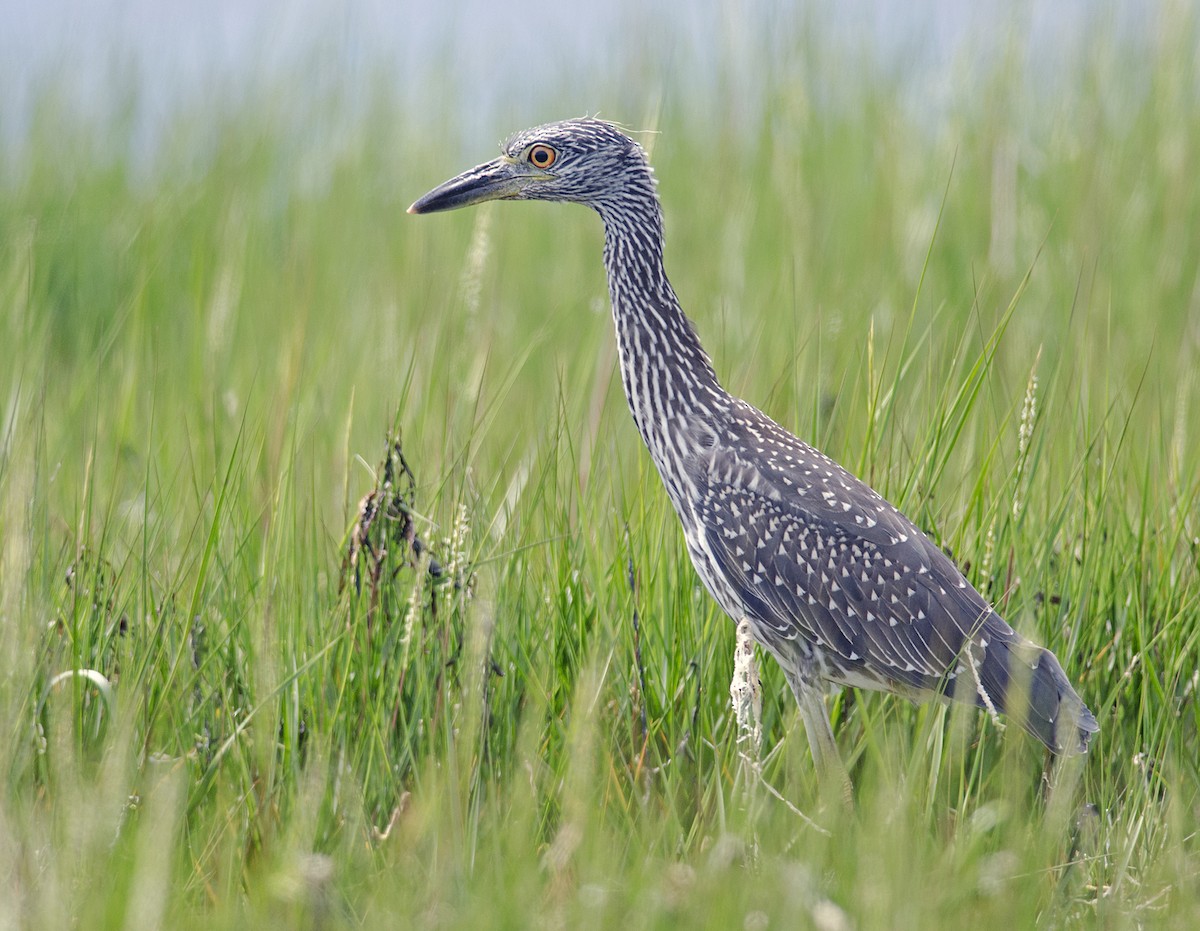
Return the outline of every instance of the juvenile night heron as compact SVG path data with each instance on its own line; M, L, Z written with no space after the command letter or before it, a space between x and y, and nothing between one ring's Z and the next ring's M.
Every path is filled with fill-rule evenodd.
M640 146L606 121L580 118L536 127L509 138L500 157L453 178L416 201L408 211L419 215L501 198L582 203L597 210L605 226L604 257L618 342L621 378L632 415L681 521L688 551L703 584L734 621L748 620L755 638L779 662L795 694L818 769L848 786L823 699L828 684L882 690L914 699L957 699L1012 716L1056 754L1084 753L1099 724L1073 689L1055 655L1016 634L936 544L875 491L752 406L723 389L689 319L685 316L664 270L662 216L651 169Z

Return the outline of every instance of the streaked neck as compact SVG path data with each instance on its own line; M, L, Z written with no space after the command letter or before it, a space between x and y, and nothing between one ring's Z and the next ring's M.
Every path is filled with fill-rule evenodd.
M673 417L705 414L721 405L726 396L718 382L711 363L666 276L663 260L663 231L661 211L651 185L649 191L636 191L598 209L605 223L604 257L617 336L622 380L629 405L644 439L658 458L651 435L665 430Z

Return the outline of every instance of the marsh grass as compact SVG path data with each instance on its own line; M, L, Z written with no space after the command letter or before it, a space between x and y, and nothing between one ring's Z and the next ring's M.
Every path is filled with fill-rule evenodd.
M935 537L1021 631L1054 649L1102 724L1089 757L1048 794L1041 748L982 714L850 692L831 700L838 739L857 786L857 818L821 800L792 700L775 665L762 663L761 757L747 769L729 696L735 630L701 590L619 392L595 218L573 209L510 205L419 221L402 214L407 201L464 165L439 156L430 129L381 101L350 141L322 159L253 110L179 127L151 169L139 168L100 130L71 130L50 111L6 169L0 207L0 617L0 733L7 773L0 815L0 921L15 926L862 927L1194 926L1199 919L1197 642L1200 593L1198 325L1200 111L1194 62L1166 40L1158 65L1139 64L1153 91L1106 105L1120 72L1098 65L1081 78L1075 110L1022 114L1019 78L997 79L992 107L964 106L937 133L910 122L884 85L864 79L853 107L822 109L784 81L770 88L761 128L716 136L664 110L654 148L668 222L668 269L728 385L863 475ZM383 537L375 584L347 584L342 572L361 498L381 480L380 450L392 429L415 476L405 513L425 552Z

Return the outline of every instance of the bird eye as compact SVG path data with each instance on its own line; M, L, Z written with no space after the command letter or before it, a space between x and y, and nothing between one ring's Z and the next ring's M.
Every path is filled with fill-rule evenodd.
M529 151L527 156L530 162L537 167L543 169L548 168L555 163L557 155L556 151L549 146L542 144L538 144L533 146Z

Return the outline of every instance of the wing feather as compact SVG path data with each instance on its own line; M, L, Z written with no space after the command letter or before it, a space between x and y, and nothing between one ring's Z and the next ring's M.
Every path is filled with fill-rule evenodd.
M708 442L697 443L688 470L697 495L694 505L714 569L725 577L711 590L736 593L730 612L752 617L775 646L798 642L819 658L824 675L836 682L919 695L934 694L971 701L990 710L1018 712L1025 727L1053 749L1070 753L1084 748L1098 724L1071 687L1054 655L1020 637L969 583L953 562L915 525L867 485L742 401L726 422L700 424ZM1057 734L1062 720L1074 722L1064 738Z

